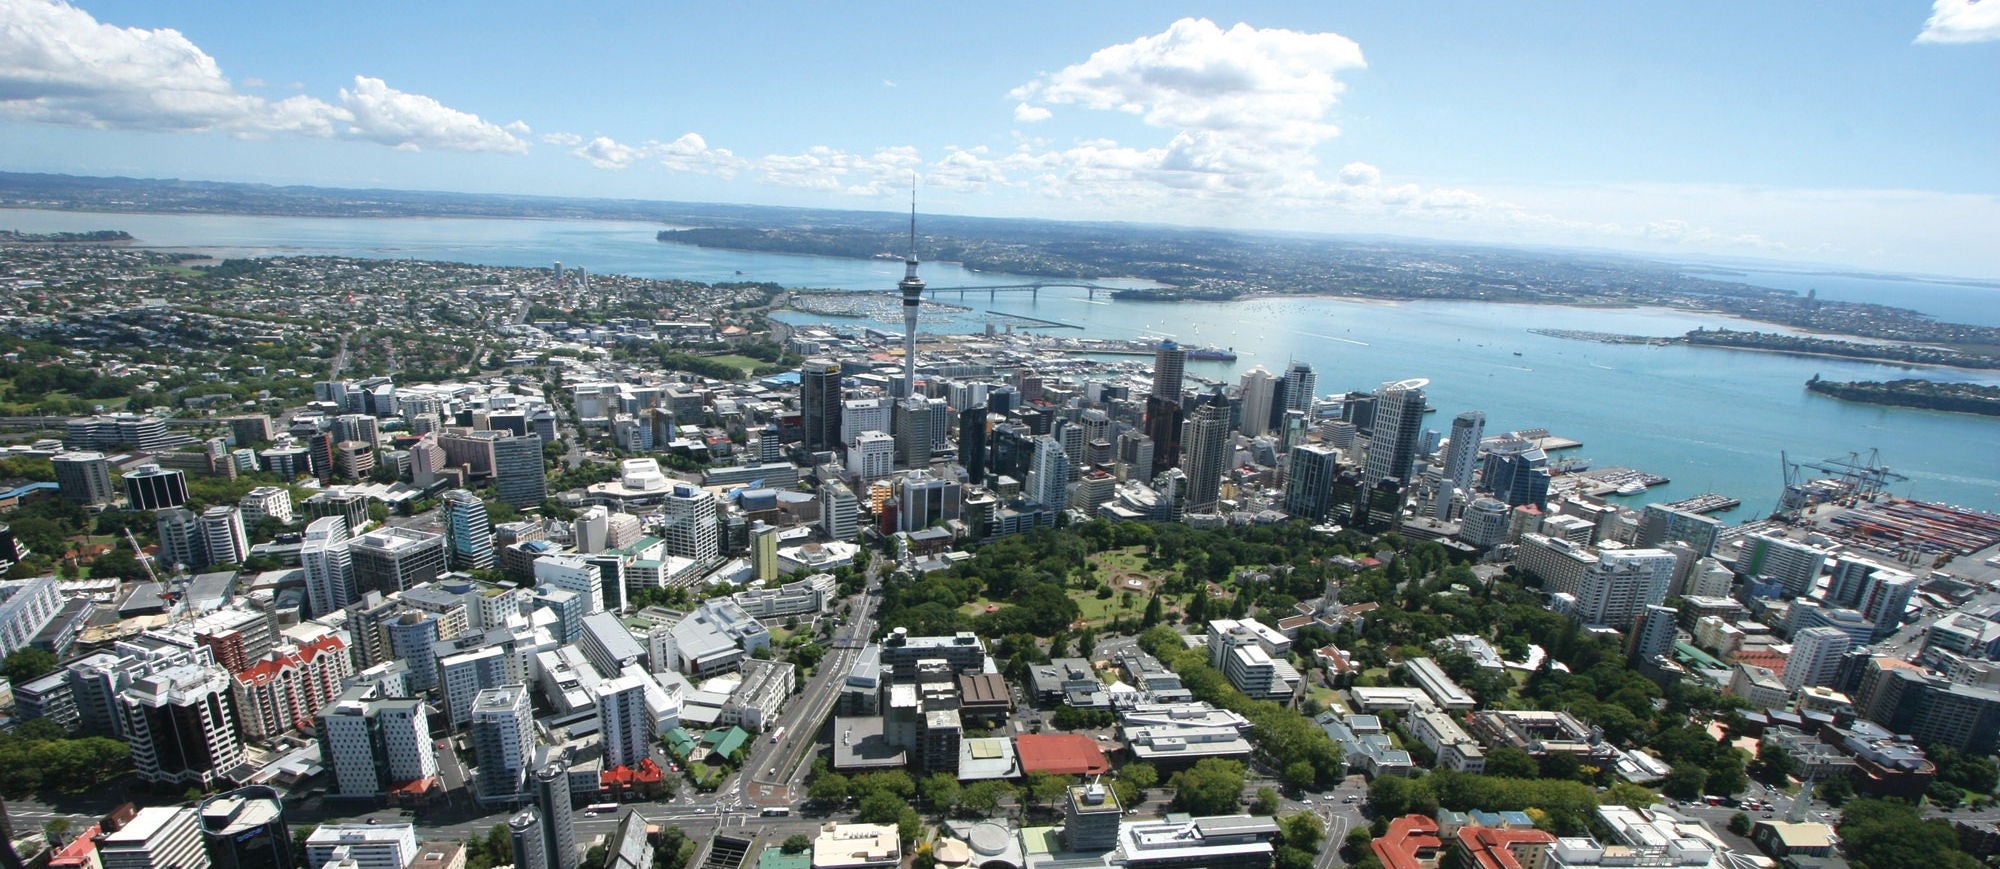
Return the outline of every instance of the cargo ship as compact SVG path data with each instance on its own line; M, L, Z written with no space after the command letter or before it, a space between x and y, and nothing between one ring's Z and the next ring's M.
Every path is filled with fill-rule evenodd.
M1212 347L1191 348L1187 350L1187 359L1205 361L1221 361L1234 362L1238 358L1232 349L1225 349Z

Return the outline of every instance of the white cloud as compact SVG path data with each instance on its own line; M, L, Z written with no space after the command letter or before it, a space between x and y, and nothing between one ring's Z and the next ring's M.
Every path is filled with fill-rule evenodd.
M646 146L631 146L622 144L608 137L598 136L571 152L599 169L622 170L645 158L648 152Z
M527 152L528 144L506 129L472 114L447 107L431 97L395 90L380 79L356 75L352 89L341 88L340 101L353 117L348 129L348 135L407 150L430 148L467 151Z
M871 154L860 154L826 146L816 146L798 154L765 156L748 164L759 180L781 186L862 196L878 196L907 189L912 176L923 164L916 148L905 146L882 148Z
M1045 107L1035 106L1024 101L1016 105L1013 112L1014 119L1019 122L1026 123L1032 123L1046 120L1052 117L1052 112Z
M1933 11L1923 30L1915 40L1919 43L1970 43L2000 40L2000 3L1995 0L1934 0Z
M599 136L572 150L572 154L601 169L622 170L640 162L657 160L662 166L671 170L733 177L748 164L726 149L710 148L700 134L690 132L670 142L651 140L635 145L624 144L605 136Z
M547 133L540 136L540 141L546 144L562 147L573 147L580 144L584 141L582 137L576 134L564 132L557 132L553 133Z
M250 136L278 133L363 139L401 148L435 148L521 152L528 146L507 130L423 96L396 91L379 80L356 76L354 91L342 90L340 106L304 94L276 101L238 91L214 59L176 30L125 28L99 22L87 12L52 0L0 0L0 95L0 113L35 122L94 128L174 132L219 131ZM249 78L245 86L263 86L261 79Z
M1378 168L1370 164L1358 161L1349 163L1342 167L1337 176L1340 183L1351 186L1358 185L1369 185L1378 184L1381 179L1381 173Z
M894 80L885 79L881 81L883 86L889 88L895 88L899 86Z

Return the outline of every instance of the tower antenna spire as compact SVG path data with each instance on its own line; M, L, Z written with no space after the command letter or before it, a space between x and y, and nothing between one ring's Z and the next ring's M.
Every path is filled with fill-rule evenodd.
M911 212L909 234L909 250L908 261L916 262L915 249L916 223L917 215L916 207L917 185L917 176L913 170L911 188Z
M898 390L898 398L906 398L914 394L916 333L920 300L925 287L924 281L918 277L919 264L915 250L916 224L916 175L913 171L909 244L905 276L897 285L901 295L905 329L904 342L904 372L903 381Z

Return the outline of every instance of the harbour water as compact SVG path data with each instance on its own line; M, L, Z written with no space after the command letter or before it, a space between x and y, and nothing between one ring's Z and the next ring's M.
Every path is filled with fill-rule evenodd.
M941 298L972 310L925 323L932 331L965 332L1008 322L988 310L1082 326L1053 333L1127 339L1171 337L1183 343L1234 348L1237 362L1189 362L1190 373L1232 382L1253 364L1281 373L1292 358L1313 364L1321 393L1370 388L1386 380L1430 377L1431 426L1446 431L1452 415L1472 408L1487 412L1489 433L1536 426L1585 443L1575 454L1672 478L1632 502L1669 501L1714 491L1744 500L1724 521L1760 517L1771 509L1783 481L1779 453L1812 460L1880 447L1884 463L1912 479L1890 488L1897 494L2000 512L2000 419L1848 403L1805 392L1807 378L1884 380L1907 377L2000 384L2000 374L1704 348L1591 343L1530 334L1539 328L1666 336L1701 326L1747 325L1724 317L1658 309L1609 309L1452 302L1385 303L1290 297L1221 302L1129 302L1059 286L1027 293L949 292L948 287L1026 282L1032 278L969 271L947 263L924 263L921 273ZM712 281L773 281L789 286L887 291L901 275L901 263L712 250L657 242L657 225L637 222L464 219L353 219L107 214L0 210L0 228L34 232L123 228L147 246L238 256L319 254L448 260L514 266L580 265L594 272ZM782 314L786 322L896 328L894 324ZM1112 286L1144 286L1141 281L1097 281Z

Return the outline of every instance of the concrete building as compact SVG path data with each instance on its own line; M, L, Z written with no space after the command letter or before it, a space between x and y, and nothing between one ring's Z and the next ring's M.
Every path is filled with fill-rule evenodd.
M124 485L129 509L152 511L184 506L188 499L185 471L178 469L164 469L158 465L143 465L123 475ZM289 509L289 497L285 505Z
M1231 683L1250 696L1262 699L1289 699L1301 681L1299 674L1286 659L1291 642L1280 633L1263 625L1255 619L1210 621L1208 632L1211 665L1217 667Z
M896 826L883 824L851 824L829 823L821 828L812 845L812 869L890 869L901 863L900 837Z
M474 702L471 720L471 738L478 764L475 797L481 805L518 803L527 794L526 777L535 746L535 735L532 711L525 686L513 685L480 691Z
M1411 734L1434 753L1438 768L1474 774L1483 773L1485 760L1483 750L1450 714L1435 710L1425 710L1417 713L1411 721Z
M244 749L229 706L230 677L226 670L210 662L205 652L188 659L165 658L138 663L128 670L129 683L115 699L137 776L147 783L207 787L235 776L244 763Z
M141 810L117 830L104 836L97 844L97 856L105 869L207 869L211 864L202 840L197 810L192 807L150 807Z
M595 689L596 703L606 769L617 766L634 767L650 756L649 748L655 736L645 700L644 678L635 675L615 677L598 683Z
M1784 683L1793 693L1805 688L1826 686L1833 683L1843 657L1853 643L1847 633L1831 626L1817 626L1802 631L1793 636L1794 649L1785 666Z
M1671 584L1676 562L1674 555L1659 549L1602 550L1595 563L1587 565L1580 585L1574 592L1578 606L1572 615L1586 624L1611 626L1622 630L1630 628L1647 606L1663 604Z
M88 505L110 504L115 493L111 477L108 458L101 452L80 451L56 454L51 460L61 496L71 502Z
M324 760L333 773L333 784L328 793L349 797L372 797L395 791L426 792L439 772L425 704L419 699L387 696L371 685L348 689L319 715L317 730Z
M1787 597L1805 596L1811 592L1830 555L1828 550L1765 534L1752 534L1744 541L1740 553L1732 566L1736 574L1778 583Z
M433 581L447 570L447 550L445 538L441 535L402 527L386 527L351 539L348 543L349 558L357 591L376 591L386 595L398 593L421 583Z
M306 839L307 867L324 867L328 862L351 861L355 869L405 869L417 856L417 843L414 826L407 823L356 824L337 823L319 825Z
M278 791L267 786L250 786L210 797L199 803L198 814L204 847L210 863L216 869L300 869L294 857L292 836L283 818L283 805Z
M206 555L206 565L232 565L241 563L249 556L249 542L241 513L234 505L218 505L206 509L200 516L198 522L199 532L203 538Z

